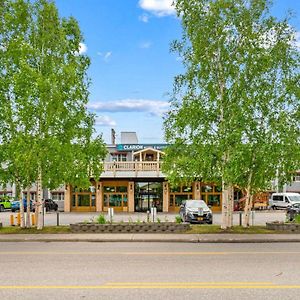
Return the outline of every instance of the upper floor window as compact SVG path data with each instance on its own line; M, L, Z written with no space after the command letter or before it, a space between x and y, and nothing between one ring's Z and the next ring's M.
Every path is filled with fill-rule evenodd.
M294 176L294 181L296 182L300 182L300 176L299 175L295 175L297 176Z
M111 153L111 160L114 161L127 161L127 154L121 154Z

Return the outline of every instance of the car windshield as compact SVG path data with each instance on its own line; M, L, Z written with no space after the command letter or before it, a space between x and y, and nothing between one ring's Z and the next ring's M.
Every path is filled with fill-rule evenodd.
M292 195L294 196L289 196L289 199L293 202L299 202L300 204L300 194L299 196L297 195Z
M191 208L201 208L208 209L208 208L205 202L204 201L200 201L194 200L192 201L190 201L186 202L186 207Z

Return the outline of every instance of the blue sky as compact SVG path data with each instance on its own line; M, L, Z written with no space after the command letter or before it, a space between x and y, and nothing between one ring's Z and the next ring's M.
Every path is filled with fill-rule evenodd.
M96 131L103 134L104 142L110 143L110 129L115 128L117 135L117 142L120 142L120 131L137 131L139 143L157 143L164 142L162 126L162 115L168 108L168 102L172 89L174 76L182 71L181 63L175 53L170 53L170 43L181 36L180 20L175 16L175 12L171 5L172 0L55 0L61 16L74 16L78 21L84 37L84 44L81 49L91 58L91 66L89 70L89 76L91 80L89 109L97 114ZM282 18L290 8L297 14L291 23L300 33L300 0L274 0L272 15Z

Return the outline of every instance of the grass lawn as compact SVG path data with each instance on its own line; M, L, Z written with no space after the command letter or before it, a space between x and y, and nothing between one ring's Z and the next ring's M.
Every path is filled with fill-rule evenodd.
M36 228L22 228L15 226L11 226L9 227L1 227L0 230L0 234L46 234L53 234L66 233L70 233L70 227L68 226L49 226L45 227L41 230L37 230Z
M234 226L230 229L228 229L224 230L220 228L220 225L191 225L191 230L185 233L198 234L208 234L221 233L225 234L229 233L236 234L267 234L282 233L286 233L286 232L270 230L267 229L266 226L252 226L248 228L245 228L241 226Z

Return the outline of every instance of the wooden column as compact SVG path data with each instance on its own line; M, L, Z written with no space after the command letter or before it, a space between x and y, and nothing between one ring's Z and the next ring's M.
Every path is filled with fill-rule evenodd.
M201 185L199 181L195 181L197 182L193 182L192 186L193 190L193 199L198 200L202 199L201 198Z
M169 208L169 185L167 181L166 181L164 182L163 183L163 212L168 212Z
M128 184L128 212L134 212L134 183L133 181L129 181Z
M72 186L68 184L69 185L65 185L64 198L64 212L70 212L71 210L71 196Z
M103 210L103 183L100 181L98 181L96 185L96 211L98 212L102 212Z

